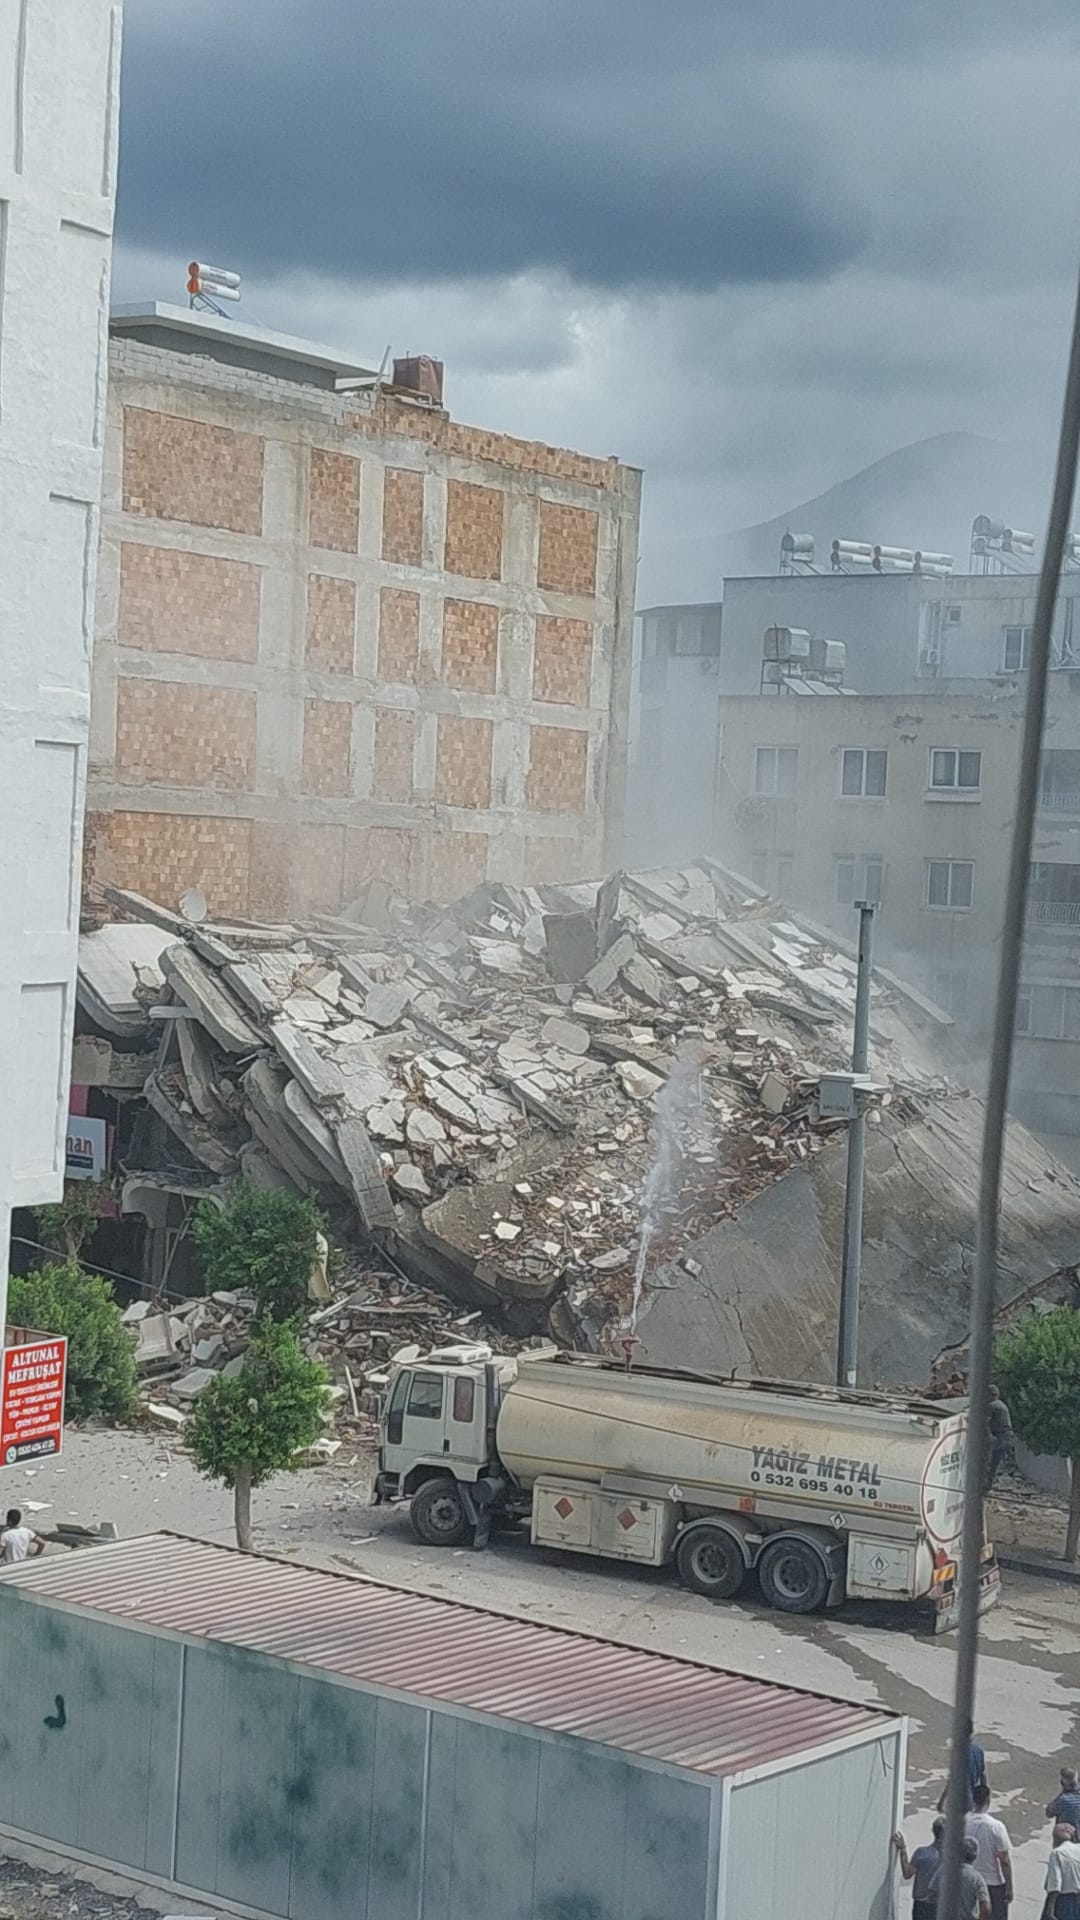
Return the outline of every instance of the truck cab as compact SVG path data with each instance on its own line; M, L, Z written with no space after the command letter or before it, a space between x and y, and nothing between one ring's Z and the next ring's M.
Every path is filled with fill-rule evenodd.
M461 1544L480 1523L481 1510L490 1507L498 1475L494 1430L502 1395L517 1369L513 1358L496 1357L487 1346L476 1344L445 1347L398 1369L392 1378L381 1421L381 1442L375 1488L376 1501L410 1499L412 1523L420 1538L433 1545Z

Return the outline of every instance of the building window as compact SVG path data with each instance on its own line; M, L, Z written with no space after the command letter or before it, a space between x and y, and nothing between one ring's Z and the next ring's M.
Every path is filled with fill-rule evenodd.
M797 749L785 747L757 747L755 755L754 793L763 796L793 796L796 789L797 759Z
M842 795L857 797L883 797L886 791L887 753L884 749L843 749L841 789Z
M1030 625L1008 626L1004 628L1003 671L1008 672L1017 672L1026 670L1028 665L1030 642L1032 629Z
M926 903L929 907L956 910L968 910L972 904L974 863L969 861L931 860L927 862Z
M751 853L749 865L749 877L753 886L759 888L763 891L767 891L768 881L768 856L764 853Z
M864 887L862 897L868 901L880 904L883 898L885 865L881 857L866 856L864 867Z
M948 791L971 792L979 790L981 783L981 752L952 749L932 749L930 756L930 786L933 791Z
M969 976L965 971L944 970L933 973L932 996L936 1004L955 1019L962 1019L967 1013Z
M851 906L858 900L880 903L883 897L885 865L882 855L859 856L844 854L836 856L834 869L836 902L845 906Z
M1080 987L1063 984L1026 983L1020 986L1017 998L1016 1017L1016 1033L1027 1037L1057 1041L1080 1041Z

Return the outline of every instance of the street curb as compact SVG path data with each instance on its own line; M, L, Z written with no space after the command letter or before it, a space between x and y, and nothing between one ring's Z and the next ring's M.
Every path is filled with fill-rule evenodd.
M1046 1577L1064 1583L1080 1586L1080 1563L1069 1563L1051 1558L999 1548L995 1551L998 1563L1003 1568L1022 1572L1031 1575Z

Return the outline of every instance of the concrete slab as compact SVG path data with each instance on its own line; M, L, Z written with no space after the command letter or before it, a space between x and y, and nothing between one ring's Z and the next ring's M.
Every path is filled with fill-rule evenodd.
M191 1010L225 1051L234 1054L254 1052L262 1043L260 1035L222 984L214 970L185 944L176 944L165 949L161 956L162 973L177 995Z

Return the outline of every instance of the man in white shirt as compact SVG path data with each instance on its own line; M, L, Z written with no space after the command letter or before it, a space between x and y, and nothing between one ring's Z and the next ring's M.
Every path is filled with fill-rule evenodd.
M4 1564L13 1564L41 1554L44 1550L45 1543L31 1528L22 1525L23 1517L20 1509L11 1509L7 1511L5 1528L0 1534L0 1560Z
M990 1791L986 1785L980 1785L974 1792L974 1811L965 1816L965 1837L975 1840L977 1849L975 1864L986 1883L991 1907L992 1920L1007 1920L1008 1908L1013 1898L1011 1843L1006 1826L990 1812Z
M1049 1858L1045 1884L1046 1896L1043 1912L1044 1920L1080 1920L1080 1842L1074 1838L1074 1828L1060 1821L1053 1828L1053 1849Z

